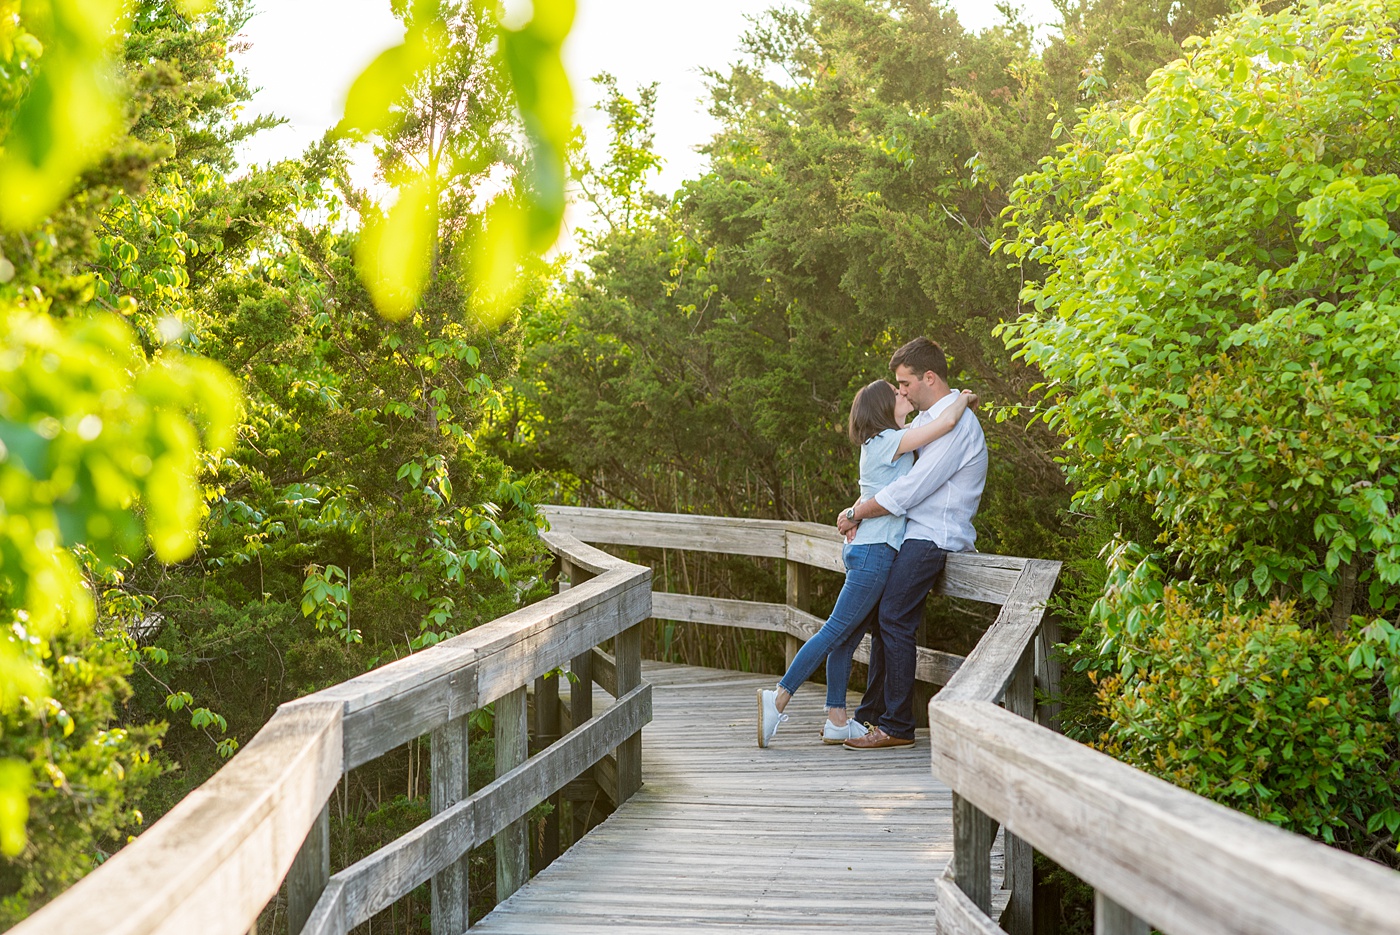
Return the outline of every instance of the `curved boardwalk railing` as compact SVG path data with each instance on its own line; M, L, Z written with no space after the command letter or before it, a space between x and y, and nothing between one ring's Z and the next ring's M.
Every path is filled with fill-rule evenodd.
M465 853L495 837L500 899L519 887L528 873L525 814L596 764L608 763L615 801L627 798L640 784L640 730L651 718L650 686L640 681L640 623L651 615L651 571L601 552L565 535L545 533L549 546L576 571L577 585L441 644L279 708L271 720L225 767L100 868L11 931L18 935L246 935L286 878L292 932L344 933L431 878L435 931L460 933L467 928ZM430 731L432 735L432 819L386 847L329 878L328 799L344 773ZM609 684L619 700L599 717L579 717L575 729L535 757L526 758L526 685L574 659L590 659L599 643L615 640ZM494 701L498 778L475 794L467 795L466 715Z
M291 930L340 935L432 879L434 933L462 933L467 927L465 856L473 847L495 840L498 899L511 894L529 875L525 817L532 807L577 782L595 783L619 804L641 785L640 729L651 717L650 687L640 679L641 622L650 617L785 633L789 655L823 623L806 608L810 568L841 571L841 539L828 527L804 523L548 507L554 532L543 534L571 588L425 651L279 708L275 716L227 766L101 868L13 930L18 935L87 935L91 933L245 935L286 880ZM1383 867L1274 828L1162 782L1057 734L1052 728L1058 672L1051 648L1059 638L1047 609L1060 563L964 552L950 556L938 592L1000 605L998 617L967 658L920 647L916 677L943 687L929 705L933 774L954 792L954 860L940 880L937 932L1026 935L1054 929L1033 902L1033 847L1096 888L1096 935L1146 935L1150 924L1172 935L1219 934L1400 933L1400 876ZM332 877L329 873L328 798L345 772L431 731L432 817L416 829ZM651 592L651 571L587 546L583 541L785 559L788 601L774 604ZM466 714L495 701L497 780L470 795L466 778ZM990 855L998 826L1005 827L1002 899L993 899ZM572 690L567 710L557 702L558 680L542 676L566 664L587 691ZM537 740L553 742L527 759L526 687L534 683ZM618 700L593 718L591 682ZM1008 906L993 920L992 904Z
M1054 930L1053 919L1038 918L1033 900L1033 847L1096 888L1095 935L1146 935L1152 927L1174 935L1296 935L1400 933L1400 876L1387 868L1276 828L1156 779L1054 732L1051 726L1058 671L1047 649L1059 640L1054 619L1045 613L1061 563L972 553L951 555L937 592L1001 604L996 620L966 659L921 649L919 678L945 685L928 705L933 773L954 791L954 861L938 885L937 931L946 935L1019 935ZM840 571L840 539L831 528L809 524L550 507L552 525L589 542L699 550L788 559L788 605L769 605L655 594L655 617L753 627L804 637L821 624L801 607L806 565ZM1004 888L1011 891L1007 909L993 921L990 854L998 823L1006 828Z

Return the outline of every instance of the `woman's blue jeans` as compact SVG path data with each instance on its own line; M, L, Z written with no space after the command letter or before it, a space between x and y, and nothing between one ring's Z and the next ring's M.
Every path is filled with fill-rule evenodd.
M884 543L844 545L842 558L846 568L846 579L831 615L820 630L802 646L778 685L792 696L826 659L827 707L844 708L853 655L859 640L849 639L879 602L898 550Z

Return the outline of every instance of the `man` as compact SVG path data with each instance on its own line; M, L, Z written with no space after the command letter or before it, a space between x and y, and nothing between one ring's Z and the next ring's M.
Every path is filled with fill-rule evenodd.
M872 635L868 687L854 719L873 726L866 735L845 741L845 747L861 750L906 746L914 743L913 687L917 656L915 633L922 619L926 597L945 565L947 552L972 551L977 533L972 525L985 485L988 457L981 425L969 408L952 431L919 449L917 462L910 473L839 515L837 525L843 535L851 533L861 520L887 514L907 517L905 538L892 567L878 610L878 625ZM912 425L921 425L934 418L957 397L948 386L946 356L939 345L921 336L898 349L890 361L900 392L920 411Z

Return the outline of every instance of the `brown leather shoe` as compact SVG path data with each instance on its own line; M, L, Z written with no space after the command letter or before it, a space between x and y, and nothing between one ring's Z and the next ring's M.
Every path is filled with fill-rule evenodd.
M915 743L914 739L893 737L887 734L881 729L877 727L860 737L846 740L844 746L850 749L865 750L909 746Z

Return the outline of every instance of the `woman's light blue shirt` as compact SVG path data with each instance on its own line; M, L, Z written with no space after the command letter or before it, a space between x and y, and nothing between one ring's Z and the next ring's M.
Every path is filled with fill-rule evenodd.
M863 500L872 497L887 485L909 473L915 460L913 452L907 452L894 458L906 431L902 429L887 429L862 444L860 455L860 489ZM852 544L866 544L885 543L896 549L900 548L904 537L905 518L901 516L885 515L861 521Z

